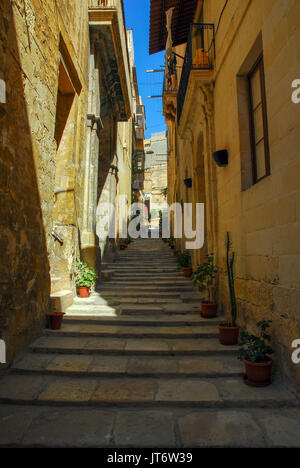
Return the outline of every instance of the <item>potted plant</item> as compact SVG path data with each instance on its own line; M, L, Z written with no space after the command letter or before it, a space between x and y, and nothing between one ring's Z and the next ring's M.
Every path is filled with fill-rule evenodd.
M128 246L128 244L127 239L120 239L119 242L119 246L120 250L125 250Z
M206 261L200 264L195 271L192 276L194 285L198 285L199 291L202 292L206 290L208 298L208 300L201 302L201 313L202 317L207 318L212 318L216 317L218 304L215 300L215 284L216 274L218 270L214 263L214 254L212 253L206 256Z
M63 317L65 314L64 312L60 312L54 311L48 314L47 314L49 318L49 325L52 330L58 330L61 328Z
M174 250L175 249L174 238L172 235L168 240L168 245L169 243L170 248Z
M90 267L84 263L82 262L77 262L76 267L77 268L76 273L76 283L78 294L79 297L84 298L89 297L90 293L90 289L93 284L94 284L98 277L94 269L95 268Z
M244 380L247 385L258 387L262 387L270 384L271 372L273 361L269 355L274 353L273 349L270 345L271 338L269 334L266 333L272 321L268 320L263 320L257 323L257 326L260 330L259 336L253 335L246 332L241 333L240 343L242 346L238 353L238 359L244 362L246 373Z
M192 269L191 260L191 256L190 252L186 251L182 252L179 252L178 254L178 258L177 260L179 264L183 269L184 275L186 277L191 277L193 272Z
M221 344L226 345L234 345L238 343L238 338L240 329L237 325L237 304L235 292L234 277L234 266L235 254L233 251L230 258L231 243L229 234L227 231L227 240L226 244L227 252L227 271L229 288L230 294L231 316L231 322L219 324L219 339Z

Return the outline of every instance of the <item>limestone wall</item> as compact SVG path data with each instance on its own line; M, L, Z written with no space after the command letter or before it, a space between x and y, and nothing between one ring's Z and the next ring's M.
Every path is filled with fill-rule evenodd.
M225 235L227 230L231 231L234 249L237 253L237 292L239 300L240 323L253 330L256 322L262 318L273 319L273 330L277 356L276 361L282 370L292 377L300 384L300 367L291 363L291 342L300 336L300 220L299 211L300 189L300 161L299 154L300 132L300 107L291 102L291 82L299 76L300 30L299 26L300 6L298 1L236 1L224 13L222 25L218 31L216 43L217 71L214 94L216 149L228 148L230 161L227 169L217 168L218 206L218 258L222 271L220 279L220 299L223 307L228 311L227 279L224 275L225 263ZM243 121L248 118L248 109L238 102L241 98L238 75L260 33L262 37L262 48L264 59L270 151L271 175L243 192L241 169L245 150L249 144ZM219 2L208 2L206 18L215 21L219 12L213 5Z
M205 245L200 252L193 252L193 266L200 262L207 251L214 251L220 271L219 280L219 294L220 312L229 313L229 296L226 272L226 231L230 232L236 256L236 288L238 299L239 323L254 332L256 323L263 318L273 320L273 333L277 370L295 384L300 385L300 367L291 363L292 341L300 337L300 234L299 204L300 196L299 160L300 126L300 107L291 100L293 80L299 78L300 4L297 0L231 0L222 12L223 4L217 0L205 0L204 5L204 22L218 25L216 37L216 63L214 72L192 72L179 129L171 114L167 114L172 144L169 166L169 201L185 201L204 202L206 206ZM264 59L271 174L252 186L249 180L247 161L250 151L249 114L247 88L247 74L261 53ZM212 151L226 149L229 153L229 166L220 168L212 160ZM182 181L186 176L193 177L193 189L186 189ZM183 249L185 242L177 240L177 247ZM171 109L171 98L165 97L165 108L168 101Z
M5 79L7 90L7 103L3 104L4 114L0 121L1 195L1 277L0 281L1 303L1 333L6 341L9 360L40 331L44 323L45 314L49 309L50 283L50 263L61 273L62 269L57 264L62 258L61 249L76 249L77 230L80 224L82 182L81 171L84 150L85 118L87 94L88 22L87 0L76 3L70 0L47 1L17 0L13 2L0 2L1 33L0 42L0 78ZM73 139L68 154L62 156L61 170L56 173L57 159L57 143L54 137L55 133L60 54L64 55L67 69L73 69L71 78L77 88L72 110L73 121L69 124ZM58 223L64 224L65 245L61 246L52 238L53 220L54 215ZM58 195L64 197L59 212L54 214L55 187L61 183L60 176L63 180L63 188L71 195ZM71 203L71 208L68 212L68 219L60 219L61 215ZM69 262L70 252L63 251ZM63 163L63 157L67 157L66 168ZM57 286L63 290L65 284Z

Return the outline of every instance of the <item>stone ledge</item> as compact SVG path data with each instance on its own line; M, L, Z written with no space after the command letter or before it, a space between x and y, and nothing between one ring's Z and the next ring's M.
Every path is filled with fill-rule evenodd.
M53 310L59 312L66 312L69 307L72 306L73 302L74 296L73 292L69 290L63 290L58 292L51 294L50 298L52 311Z

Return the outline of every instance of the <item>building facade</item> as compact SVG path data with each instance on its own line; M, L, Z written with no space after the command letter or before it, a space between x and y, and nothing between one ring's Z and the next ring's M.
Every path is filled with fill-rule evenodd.
M101 222L98 207L108 201L117 205L120 195L131 197L131 180L133 141L133 77L122 0L47 1L43 2L27 1L0 2L1 35L0 40L0 69L1 91L0 113L1 215L0 335L7 343L7 363L36 336L40 334L51 306L50 295L62 311L71 304L75 291L74 275L76 260L80 258L100 272L102 259L114 254L117 244L120 212L116 211L116 232L115 239L97 235L97 223Z
M146 139L144 143L145 149L145 161L144 184L144 189L145 199L150 209L151 215L154 221L155 218L158 223L159 212L162 208L162 205L166 203L167 187L168 183L167 178L168 146L168 141L167 134L164 130L163 132L153 133L150 139Z
M205 203L205 242L202 249L192 252L194 267L202 261L207 253L213 252L219 269L218 282L218 299L220 310L228 314L230 309L226 269L226 232L231 234L233 248L236 253L236 291L238 299L238 323L249 331L255 331L258 320L269 319L273 321L272 328L276 370L300 389L300 368L291 361L292 341L300 337L300 228L299 207L300 185L299 170L300 106L292 101L292 83L299 78L300 6L298 0L249 0L230 0L224 3L217 0L185 1L181 11L177 1L152 3L150 45L150 51L154 53L165 48L167 33L165 26L166 20L158 20L157 11L173 7L172 39L173 49L167 51L167 57L176 62L176 75L167 65L164 92L164 112L170 135L170 156L168 170L169 203ZM224 158L222 167L215 163L213 152L227 150L215 156ZM185 240L176 239L177 249L183 249ZM188 178L193 181L189 189L183 182Z

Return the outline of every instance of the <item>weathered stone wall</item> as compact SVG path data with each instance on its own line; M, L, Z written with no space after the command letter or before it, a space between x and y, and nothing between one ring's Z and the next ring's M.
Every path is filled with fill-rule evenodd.
M60 46L63 41L68 66L72 67L77 79L76 112L74 116L74 138L71 158L72 174L69 180L65 179L65 188L72 191L73 218L67 224L78 226L74 230L80 226L83 183L80 169L84 155L84 141L87 92L87 62L89 46L87 1L75 2L67 0L49 1L18 0L9 2L0 0L0 78L5 79L7 90L7 103L2 105L4 116L0 119L1 197L1 277L0 281L1 297L1 332L7 344L9 362L16 353L39 333L44 323L45 314L49 309L50 284L49 267L57 264L65 246L59 247L52 238L57 145L54 137L55 133L57 97L60 56ZM72 244L77 237L76 233L70 234Z
M238 253L236 268L240 323L253 331L257 322L263 318L273 320L273 331L277 366L300 385L300 367L291 363L292 341L300 336L300 219L299 214L300 180L299 175L300 107L291 102L291 82L299 77L300 31L299 23L300 5L297 0L247 1L234 0L224 12L216 40L216 75L214 99L215 117L216 149L228 148L230 161L228 168L217 168L218 206L218 258L221 269L219 297L223 308L228 311L227 279L225 275L225 237L227 229L231 232L234 250ZM262 49L264 60L270 151L271 175L242 192L242 164L249 141L243 124L248 117L248 107L239 104L242 98L238 78L249 53L261 34L262 40ZM218 2L206 2L205 21L216 22L220 12Z
M300 106L291 102L292 81L299 78L300 29L299 25L300 5L297 0L232 0L222 12L223 5L218 0L206 0L204 4L204 22L219 24L216 37L216 63L214 72L193 72L189 84L179 130L173 138L173 151L171 165L169 169L170 192L177 201L206 202L206 242L202 251L193 253L193 260L200 261L206 249L215 250L217 263L220 268L218 296L221 310L228 314L230 309L226 270L226 232L230 231L234 250L236 254L236 290L238 299L239 323L250 331L255 331L257 322L264 318L273 320L272 329L276 368L296 385L300 386L300 367L291 362L292 341L300 337L300 242L300 222L299 211L300 189L299 166ZM245 92L247 75L262 51L264 59L270 152L271 175L246 189L245 184L246 171L245 160L250 151L249 116L248 99ZM229 153L229 166L220 168L213 163L212 151L226 149ZM186 173L193 178L193 190L187 192L182 181ZM178 246L183 247L183 242L178 241Z

